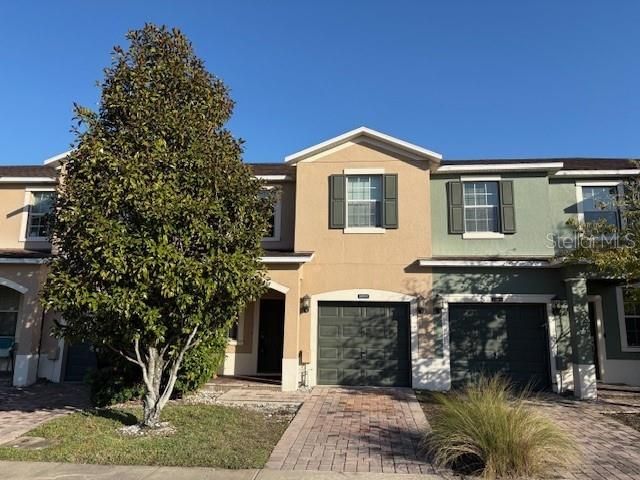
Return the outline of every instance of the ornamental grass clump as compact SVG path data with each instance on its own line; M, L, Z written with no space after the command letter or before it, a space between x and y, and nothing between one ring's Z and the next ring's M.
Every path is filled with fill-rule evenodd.
M490 378L481 378L461 392L448 395L440 395L436 397L439 407L430 419L432 430L427 436L425 442L427 449L436 465L449 467L468 474L477 474L489 479L504 477L538 477L549 473L552 468L568 467L576 461L579 455L577 444L550 420L537 412L526 403L531 391L525 389L516 393L505 379L498 376Z

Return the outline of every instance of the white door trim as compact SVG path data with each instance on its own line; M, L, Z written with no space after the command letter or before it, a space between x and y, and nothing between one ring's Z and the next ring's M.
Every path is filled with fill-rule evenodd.
M598 359L599 375L603 382L605 379L605 373L606 347L604 335L602 300L600 295L589 295L587 298L589 302L594 304L595 309L596 331L597 353Z
M550 374L553 391L559 393L560 378L559 373L556 368L555 359L557 352L557 336L555 318L552 311L552 304L553 294L546 295L534 294L495 294L491 295L471 294L442 294L444 304L442 310L442 324L444 347L445 359L450 371L450 361L449 326L449 303L488 303L505 304L522 303L545 304L547 313L549 350Z
M313 386L317 385L317 347L318 337L317 333L318 325L318 302L337 301L364 302L399 302L409 303L410 319L410 340L411 358L412 384L415 385L417 370L420 362L418 358L417 319L417 297L397 292L368 289L351 289L345 290L332 291L311 295L311 306L310 310L311 328L310 345L311 343L311 354L310 371L308 374L309 386Z

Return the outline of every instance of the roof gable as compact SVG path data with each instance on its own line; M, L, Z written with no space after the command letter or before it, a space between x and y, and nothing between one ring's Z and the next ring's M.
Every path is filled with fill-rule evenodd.
M401 153L413 158L439 163L442 158L441 154L432 151L374 130L364 127L360 127L285 157L285 163L294 164L304 161L313 161L313 157L333 149L349 143L371 143L377 146Z

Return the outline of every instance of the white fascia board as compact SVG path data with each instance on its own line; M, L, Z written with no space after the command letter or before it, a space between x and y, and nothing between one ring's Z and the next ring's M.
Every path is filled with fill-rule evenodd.
M46 258L0 258L0 264L43 264L47 263L48 259Z
M282 181L291 180L292 178L291 176L287 175L255 175L255 178L257 178L261 180L270 181Z
M474 172L481 173L485 172L538 171L557 171L564 167L562 162L542 162L540 163L514 163L492 164L475 164L453 165L441 165L436 169L435 174L448 173L469 173Z
M559 264L546 260L439 260L421 259L419 262L419 266L426 267L487 267L510 268L514 267L521 268L554 268Z
M59 161L68 156L73 150L68 150L68 151L58 154L43 161L44 165L48 165L55 164L59 163Z
M56 177L16 177L0 176L0 183L27 183L31 184L36 183L56 183Z
M442 160L442 155L438 153L368 128L363 126L350 131L292 154L285 157L285 163L295 163L316 154L332 148L361 136L372 138L410 152L420 157L438 161Z
M631 176L640 175L640 169L621 169L619 170L564 170L556 172L553 176L574 177L590 177Z
M315 254L310 255L286 256L266 256L260 257L261 262L275 264L275 263L284 264L288 263L291 264L297 264L306 263L312 260Z

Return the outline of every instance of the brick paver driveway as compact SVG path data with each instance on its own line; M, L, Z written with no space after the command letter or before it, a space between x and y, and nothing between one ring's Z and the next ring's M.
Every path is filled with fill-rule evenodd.
M573 436L580 446L583 454L581 462L571 473L559 471L555 473L560 477L601 480L608 479L623 480L640 479L640 432L629 427L611 418L607 413L640 413L640 408L634 404L636 400L619 402L602 399L596 402L582 402L555 396L551 396L532 402L536 407Z
M7 384L0 385L0 444L13 440L40 424L58 416L66 414L88 406L88 396L84 385L39 383L29 387L21 388L12 387Z
M435 473L434 467L429 464L420 453L420 444L423 433L428 425L423 412L412 390L397 388L348 388L316 387L306 401L275 448L266 467L283 470L319 470L363 472L418 473Z

